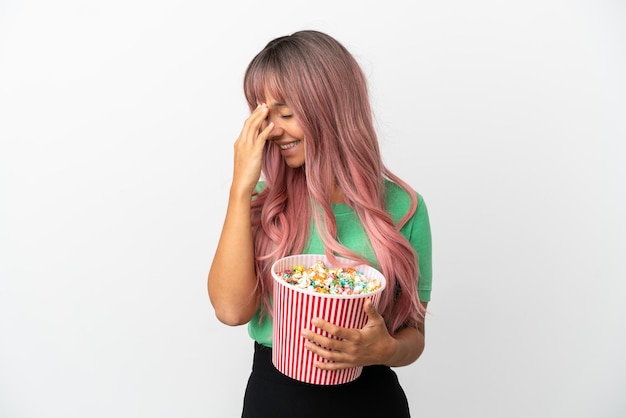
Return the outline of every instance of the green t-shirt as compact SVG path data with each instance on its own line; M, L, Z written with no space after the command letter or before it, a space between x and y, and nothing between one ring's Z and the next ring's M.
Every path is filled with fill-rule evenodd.
M421 303L430 301L432 277L432 259L430 223L426 206L421 195L416 193L418 200L417 210L400 231L409 241L418 254L420 275L418 282L418 292ZM337 238L343 245L360 254L366 259L376 265L372 250L364 228L355 211L346 204L333 204L332 206L337 225ZM408 211L410 204L410 199L407 193L392 181L386 181L386 200L387 210L394 222L398 223ZM248 332L252 339L263 345L272 347L272 318L268 315L259 323L260 307L257 313L248 324ZM324 254L324 246L316 228L312 225L308 242L302 253L309 254Z

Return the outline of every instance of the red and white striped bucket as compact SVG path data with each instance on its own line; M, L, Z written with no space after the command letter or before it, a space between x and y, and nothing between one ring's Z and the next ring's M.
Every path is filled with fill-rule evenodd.
M288 284L280 277L280 273L300 264L307 268L319 260L323 261L328 268L333 267L324 255L316 254L303 254L282 258L274 263L271 270L274 279L273 294L273 346L272 362L279 371L294 379L313 384L332 385L350 382L360 376L363 367L350 368L333 371L319 369L314 366L315 361L328 361L304 348L306 340L301 335L301 329L306 328L328 337L326 332L312 326L311 320L316 317L324 319L340 327L361 329L367 322L367 316L363 309L364 301L369 298L377 308L386 283L384 276L377 270L370 266L360 265L353 267L367 277L380 279L381 287L373 292L363 294L343 295L336 295L317 293ZM338 257L339 262L349 261Z

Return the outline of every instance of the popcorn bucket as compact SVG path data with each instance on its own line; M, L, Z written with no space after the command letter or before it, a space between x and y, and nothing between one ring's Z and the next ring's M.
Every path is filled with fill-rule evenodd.
M354 380L361 375L362 367L349 368L334 371L318 369L313 365L317 361L329 362L303 347L306 341L300 332L304 327L327 337L330 335L310 323L313 318L318 317L344 328L362 328L367 322L368 316L363 310L365 299L371 299L376 308L386 284L385 278L378 270L366 265L358 265L353 268L369 279L378 279L381 287L372 292L359 294L334 294L318 293L308 289L303 289L288 283L281 278L281 273L286 270L290 270L296 265L303 265L305 269L320 261L324 262L327 268L336 267L330 264L325 255L313 254L291 255L278 260L272 266L271 271L274 279L273 294L273 343L272 362L279 371L289 377L307 383L325 385L333 385L347 383ZM338 258L338 261L349 263L348 259Z

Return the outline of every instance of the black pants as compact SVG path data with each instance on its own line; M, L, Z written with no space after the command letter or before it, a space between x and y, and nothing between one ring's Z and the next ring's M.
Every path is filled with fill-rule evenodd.
M245 393L242 418L329 418L336 417L347 418L351 417L368 418L403 418L410 417L407 399L394 371L385 366L369 366L364 368L360 377L353 382L337 385L316 385L300 382L282 374L272 365L272 349L255 343L254 361L252 370Z

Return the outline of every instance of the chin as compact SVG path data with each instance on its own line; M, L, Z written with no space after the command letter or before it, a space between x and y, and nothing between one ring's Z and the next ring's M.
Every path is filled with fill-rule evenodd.
M287 160L285 161L287 166L294 169L297 168L304 166L304 161L291 161Z

